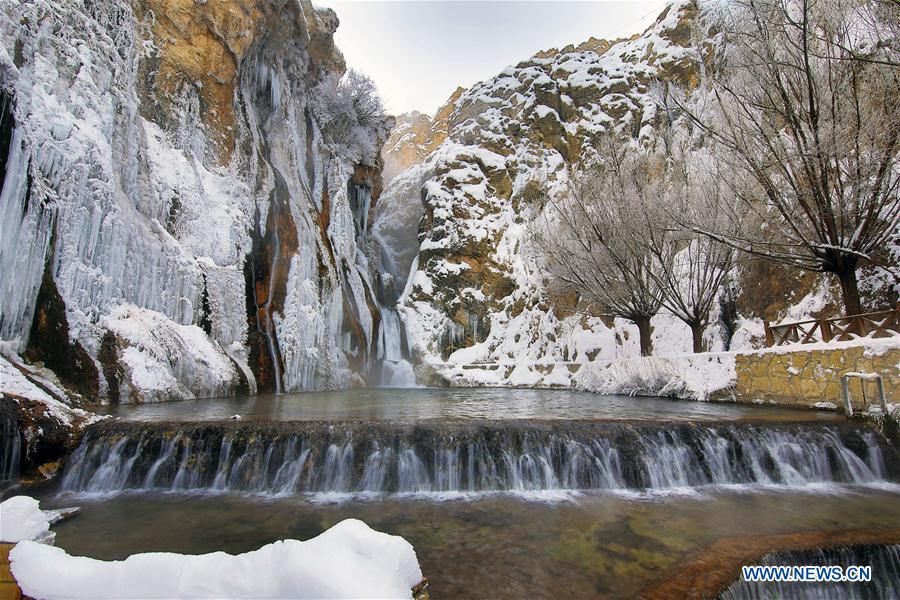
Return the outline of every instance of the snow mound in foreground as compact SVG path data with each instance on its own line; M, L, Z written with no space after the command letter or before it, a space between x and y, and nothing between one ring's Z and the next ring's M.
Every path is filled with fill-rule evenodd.
M410 598L412 587L423 578L414 549L405 539L372 530L360 520L347 519L309 541L284 540L271 543L257 550L234 556L221 552L199 555L183 555L171 553L148 553L132 555L123 561L106 561L70 556L62 549L26 541L17 545L10 553L11 570L26 596L43 599L220 598Z
M44 537L49 530L50 522L48 516L40 510L38 500L27 496L16 496L0 503L0 541L8 543L16 543L26 540Z

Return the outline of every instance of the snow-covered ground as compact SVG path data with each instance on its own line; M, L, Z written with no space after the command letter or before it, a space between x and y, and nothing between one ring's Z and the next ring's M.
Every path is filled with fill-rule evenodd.
M704 401L714 398L728 398L728 392L736 383L735 358L741 354L775 354L844 349L863 346L865 357L879 356L892 349L900 348L900 336L885 338L864 338L850 341L809 344L792 344L778 347L738 351L642 357L636 356L609 359L603 358L583 362L549 361L538 362L526 360L486 363L468 363L436 362L428 365L427 370L438 375L454 386L512 386L550 388L571 388L603 394L662 396Z
M662 396L705 401L721 393L726 393L735 383L735 351L658 357L638 357L608 360L602 359L584 363L560 362L514 362L470 365L454 364L434 364L429 367L453 386L502 386L552 388L571 388L603 394Z
M413 547L404 538L375 531L359 520L347 519L308 541L280 540L244 554L232 555L222 552L199 555L185 555L170 553L147 553L133 555L122 561L104 561L69 555L62 549L28 541L20 542L10 553L11 570L26 595L47 600L185 598L410 598L412 588L422 580L422 573Z

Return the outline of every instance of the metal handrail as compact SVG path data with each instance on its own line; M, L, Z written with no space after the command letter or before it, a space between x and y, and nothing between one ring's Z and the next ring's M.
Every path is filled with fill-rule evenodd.
M849 388L849 378L859 378L861 382L872 381L877 382L881 405L884 416L888 414L888 409L885 394L883 380L881 374L873 373L847 372L841 378L842 394L846 416L851 417L853 413Z

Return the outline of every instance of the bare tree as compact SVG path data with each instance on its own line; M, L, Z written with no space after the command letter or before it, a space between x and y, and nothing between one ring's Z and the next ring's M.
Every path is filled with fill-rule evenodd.
M662 299L659 275L653 272L661 266L645 243L652 219L647 216L653 200L658 194L655 174L659 161L641 152L630 152L627 145L609 143L602 164L590 168L581 176L571 181L567 195L549 202L533 224L533 238L556 285L574 290L609 314L630 320L638 326L641 354L645 356L652 354L650 319L659 311Z
M660 220L657 224L648 223L646 245L660 265L651 271L662 291L663 306L691 328L693 352L703 352L703 336L713 306L733 265L735 248L710 237L698 234L688 228ZM724 202L719 181L705 172L701 165L695 165L688 159L684 147L675 152L669 147L666 183L658 200L662 209L658 214L674 215L691 222L703 222L719 231L731 231L732 220L722 218L719 208ZM695 151L703 157L702 148Z
M856 271L858 267L875 262L875 254L898 228L900 217L898 151L900 147L900 69L896 64L897 39L883 40L879 36L896 34L900 3L865 0L733 0L725 16L726 52L725 63L712 71L711 90L705 105L679 101L693 120L716 142L720 168L730 174L724 179L741 206L735 217L751 216L766 226L761 230L723 231L701 220L692 224L693 230L754 255L807 270L835 274L840 281L846 313L862 313ZM861 14L860 6L872 8Z

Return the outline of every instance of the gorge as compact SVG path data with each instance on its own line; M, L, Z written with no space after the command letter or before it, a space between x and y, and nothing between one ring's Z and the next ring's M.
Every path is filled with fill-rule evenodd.
M862 556L889 574L852 593L884 592L900 569L900 452L895 399L886 398L887 414L864 392L855 396L856 419L844 417L835 393L843 374L878 365L890 391L898 389L900 337L891 333L772 348L770 321L816 321L838 310L842 282L833 273L795 270L748 253L732 261L701 327L690 326L660 299L644 321L616 313L551 277L534 225L558 206L615 138L624 157L686 137L690 153L705 158L712 136L667 102L703 96L713 75L731 68L727 0L673 0L641 32L540 51L449 97L434 114L387 115L374 82L349 67L335 41L340 13L305 0L0 0L0 494L34 496L50 511L79 504L80 516L54 526L58 548L109 562L142 552L247 553L292 537L305 541L350 518L410 541L435 597L689 597L743 598L766 592L737 579L740 565L814 560L847 566ZM896 330L900 201L887 208L888 243L855 271L862 301ZM845 588L807 588L821 597L840 597ZM775 218L751 226L766 232Z

